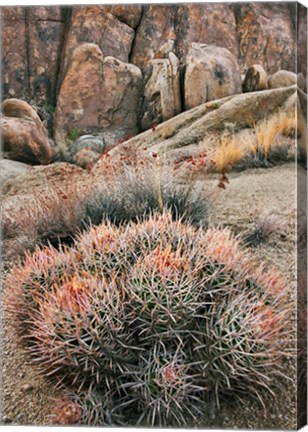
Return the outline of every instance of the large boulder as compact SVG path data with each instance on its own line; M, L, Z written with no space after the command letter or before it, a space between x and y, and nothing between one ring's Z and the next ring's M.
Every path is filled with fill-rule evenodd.
M240 71L236 59L230 51L225 48L210 45L193 43L189 51L186 60L185 85L185 108L189 109L208 101L221 98L242 92Z
M173 53L169 53L168 59L156 59L152 60L152 73L150 78L145 87L142 111L143 114L141 122L141 128L145 130L151 127L151 125L160 123L163 121L167 120L181 112L180 74L179 71L179 61Z
M7 159L4 159L0 160L0 181L1 185L9 179L15 178L16 177L27 172L30 167L30 165L20 162Z
M105 57L97 44L82 44L74 51L59 93L54 122L56 143L61 146L74 137L75 132L79 135L95 133L105 133L119 129L120 137L116 134L115 141L110 142L104 137L107 145L112 146L122 136L128 134L132 135L138 133L138 120L142 81L141 71L136 66L122 62L112 57Z
M247 71L244 78L242 88L243 88L243 92L249 92L261 90L264 90L268 88L268 79L267 74L264 69L261 65L255 64L257 65L252 65Z
M2 111L3 115L1 120L2 138L3 148L6 158L32 164L47 164L51 162L55 154L55 150L53 144L49 141L47 131L35 110L30 105L23 101L16 99L8 99L3 102L2 107Z
M268 88L271 89L283 87L287 87L292 85L297 84L298 78L296 73L289 71L284 70L280 70L273 74L268 77Z
M233 5L236 21L236 30L239 43L239 64L242 72L246 71L249 67L255 64L261 64L269 75L280 69L284 69L294 71L296 64L296 39L291 17L287 2L246 2L242 3L238 2Z
M105 57L103 64L103 73L102 88L101 92L102 96L102 101L100 117L100 127L103 128L106 147L110 147L117 143L117 141L112 141L110 138L112 132L119 130L122 138L128 135L136 135L139 130L138 124L139 120L140 104L142 92L142 85L143 83L141 70L136 66L132 64L123 62L113 57Z
M78 129L78 133L82 133L87 128L94 132L99 126L99 114L101 107L102 70L103 66L103 55L99 47L94 44L82 44L74 51L59 93L54 120L54 136L57 144L65 142L67 138L74 138L73 131Z

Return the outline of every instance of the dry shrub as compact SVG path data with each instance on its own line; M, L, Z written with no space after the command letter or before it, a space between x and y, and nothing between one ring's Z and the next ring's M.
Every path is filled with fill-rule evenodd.
M262 121L257 124L254 129L256 141L255 146L252 147L252 151L260 151L267 159L270 155L271 151L273 151L273 147L281 146L281 142L277 139L283 135L288 136L293 134L296 130L296 114L287 112L280 112L275 114L268 119Z
M218 149L213 159L215 164L216 170L221 173L224 173L230 170L230 168L240 161L244 157L245 153L245 148L243 140L239 139L236 135L223 135L220 140Z
M200 154L197 158L191 157L176 161L170 161L154 153L147 157L145 149L140 152L128 149L116 158L103 157L95 167L92 173L96 187L95 192L87 204L87 210L85 218L96 224L108 219L117 225L144 218L156 212L170 211L174 219L182 218L196 225L206 226L207 222L208 204L206 195L204 191L196 191L195 181L199 173L206 165L206 154ZM101 179L100 183L96 179Z

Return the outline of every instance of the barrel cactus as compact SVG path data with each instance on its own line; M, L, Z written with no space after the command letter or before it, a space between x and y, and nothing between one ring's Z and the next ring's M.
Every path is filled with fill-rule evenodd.
M75 412L80 413L79 423L94 425L144 425L148 426L191 425L211 400L218 404L223 397L242 395L248 392L261 398L264 391L271 391L273 379L282 374L281 359L286 352L287 331L286 327L290 306L286 299L287 286L280 275L254 263L253 257L227 229L209 228L206 232L172 219L172 215L166 212L161 215L154 214L148 220L117 227L107 223L92 228L77 239L73 247L54 248L39 248L21 264L17 265L6 280L10 287L8 305L15 318L15 325L31 357L56 383L70 389Z

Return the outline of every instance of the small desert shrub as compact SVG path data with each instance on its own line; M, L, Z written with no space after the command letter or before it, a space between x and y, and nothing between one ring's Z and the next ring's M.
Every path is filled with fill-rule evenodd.
M273 234L283 230L285 223L277 215L265 213L259 213L254 217L253 227L244 234L243 239L246 245L255 247L264 242Z
M282 373L281 358L286 354L285 347L287 336L286 326L291 305L286 302L286 285L279 275L254 264L253 258L228 231L210 228L206 231L173 220L170 213L154 214L145 221L118 227L107 223L91 229L77 240L74 247L37 249L33 256L28 255L23 265L16 265L6 280L9 296L7 301L17 329L33 361L39 365L43 373L71 390L72 399L63 405L63 411L57 409L55 421L72 422L94 425L187 425L196 419L209 401L218 403L224 397L252 394L262 399L262 391L272 391L271 386Z
M156 212L170 211L174 219L182 218L196 225L207 225L208 203L206 193L202 190L197 191L195 187L195 177L203 166L204 162L202 155L196 160L192 158L180 163L163 160L158 157L155 153L148 157L144 154L135 154L131 151L131 154L111 159L104 157L95 168L94 177L101 179L92 197L88 200L85 218L96 224L107 219L118 225L146 217Z

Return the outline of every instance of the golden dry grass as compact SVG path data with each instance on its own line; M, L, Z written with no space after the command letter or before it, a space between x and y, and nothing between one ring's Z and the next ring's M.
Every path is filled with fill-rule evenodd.
M291 136L298 129L301 137L306 137L306 125L303 117L296 117L295 110L276 113L268 119L263 119L260 123L252 123L251 128L232 135L228 134L224 134L216 140L216 150L213 158L218 172L225 172L244 158L254 157L258 154L262 155L266 158L270 157L271 152L279 150L281 145L281 158L285 150L285 141L282 136ZM299 143L300 147L299 152L306 155L306 138L302 138Z
M245 147L244 143L242 139L235 135L229 136L223 135L220 140L218 149L214 157L215 166L217 171L222 173L225 172L235 164L241 160L245 155Z
M273 146L277 145L277 138L282 135L289 135L296 130L296 117L295 113L279 112L268 119L264 120L256 125L254 129L256 138L255 149L256 150L258 149L262 151L265 157L269 157L268 156ZM253 146L251 150L254 150Z

